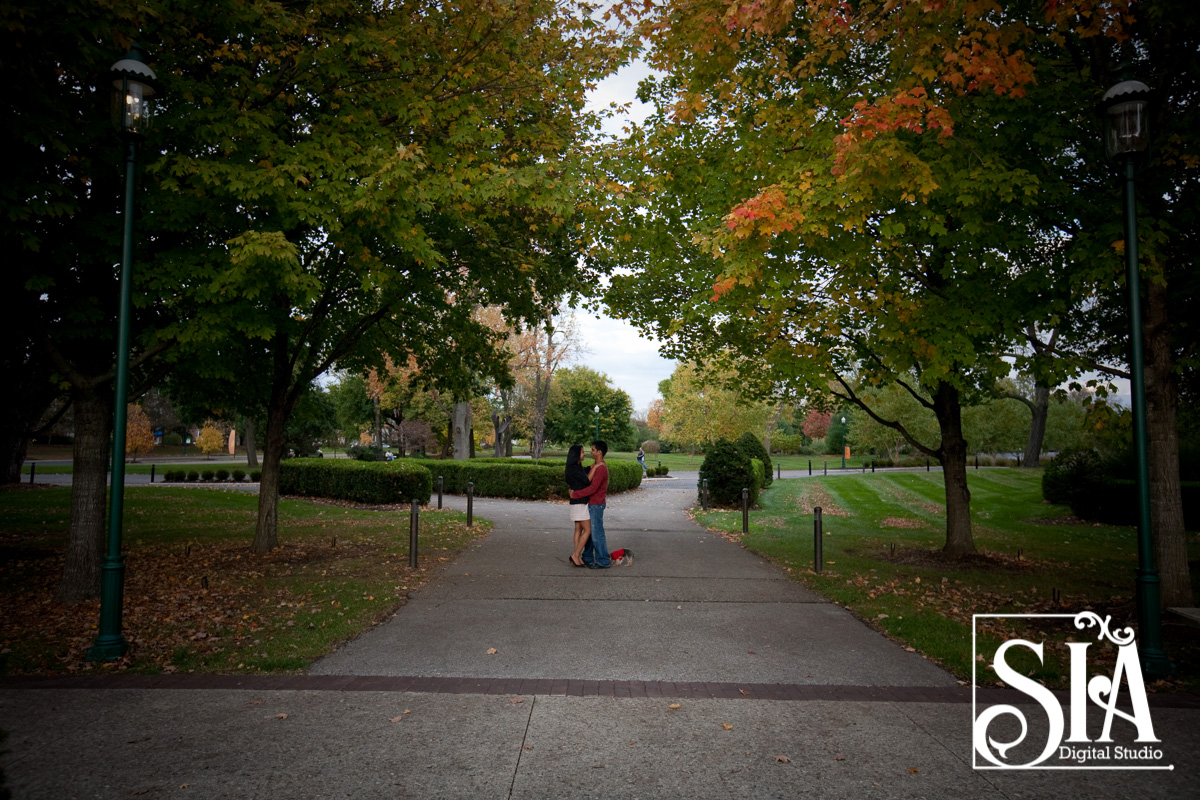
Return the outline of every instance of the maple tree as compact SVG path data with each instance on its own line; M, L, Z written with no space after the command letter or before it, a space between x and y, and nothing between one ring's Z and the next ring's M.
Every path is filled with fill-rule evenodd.
M213 420L207 420L196 438L196 445L208 458L213 454L221 452L226 448L227 434L223 427Z
M707 375L694 364L684 363L675 367L663 399L663 408L661 418L662 436L676 445L689 447L709 445L720 439L733 441L748 431L759 437L765 429L770 410L764 403L748 399L723 383L732 375Z
M141 405L130 403L127 407L126 451L135 461L138 455L149 453L153 450L155 443L153 427L149 417Z
M665 2L637 21L649 44L647 59L667 76L642 85L643 99L655 101L657 112L614 150L609 191L612 211L629 238L614 245L614 261L639 270L634 277L615 276L608 300L617 311L653 327L674 356L732 353L727 361L766 386L784 379L812 395L833 392L944 465L947 508L947 554L973 553L961 409L995 397L1011 366L1000 357L1030 324L1051 327L1089 291L1074 244L1103 233L1096 212L1114 193L1095 177L1105 171L1094 105L1110 83L1117 47L1137 24L1143 4L1081 1L1006 5L980 0L880 0L850 5L830 0L743 2ZM856 386L898 385L939 420L939 441L921 444L896 421L874 413ZM1111 252L1100 261L1108 278L1121 272ZM1057 285L1078 289L1070 298L1049 290Z

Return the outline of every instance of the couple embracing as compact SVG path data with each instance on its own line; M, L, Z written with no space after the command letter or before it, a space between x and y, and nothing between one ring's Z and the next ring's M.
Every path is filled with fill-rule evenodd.
M590 454L594 463L586 470L582 464L582 446L577 444L570 447L567 458L566 479L570 492L570 504L571 518L574 528L573 541L574 547L570 559L572 566L596 569L606 568L612 565L614 556L631 558L632 554L625 550L610 555L607 546L604 528L604 515L608 482L608 469L604 459L607 452L607 443L601 440L592 442Z

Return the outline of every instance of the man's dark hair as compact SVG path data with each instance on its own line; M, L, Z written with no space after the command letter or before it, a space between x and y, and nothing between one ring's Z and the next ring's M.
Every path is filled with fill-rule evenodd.
M595 440L592 445L604 455L607 455L608 447L607 443L602 440Z

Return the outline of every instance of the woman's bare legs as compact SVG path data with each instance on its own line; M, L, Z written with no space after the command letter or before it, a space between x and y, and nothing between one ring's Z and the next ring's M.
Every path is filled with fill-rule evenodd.
M574 564L579 565L583 563L581 557L583 549L590 535L590 530L591 524L589 520L575 522L574 535L574 550L572 554L571 559Z

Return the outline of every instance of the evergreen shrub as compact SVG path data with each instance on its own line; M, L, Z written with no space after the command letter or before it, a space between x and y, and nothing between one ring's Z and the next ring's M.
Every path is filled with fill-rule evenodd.
M772 474L773 467L770 457L762 443L753 433L747 431L737 440L736 444L740 450L752 459L758 459L763 463L764 475L761 484L762 488L768 488L773 481Z
M260 482L261 478L261 470L251 470L249 474L250 476L250 480L252 483L256 483Z
M414 499L423 504L428 502L432 492L433 480L429 469L406 460L387 462L365 462L348 459L335 459L306 458L288 460L280 464L280 494L325 497L364 503L388 504L409 502Z
M199 471L195 470L189 470L186 475L186 481L191 482L195 482L199 480L201 476Z
M708 480L710 499L713 505L727 507L740 507L742 488L750 488L750 505L755 505L761 484L761 477L756 480L756 473L750 458L738 448L736 444L725 439L721 439L708 447L705 458L701 465L698 478L698 491L702 492L704 481Z
M224 468L220 468L216 470L216 480L222 482L228 480L230 474L228 470Z
M245 471L239 468L235 468L231 473L233 481L239 483L243 481L246 475Z
M201 472L201 477L204 481L208 482L213 480L215 476L215 472L211 469L206 469Z
M1090 450L1068 450L1058 455L1045 469L1042 479L1042 490L1044 500L1050 503L1071 505L1077 493L1094 491L1092 486L1103 479L1103 464L1098 452Z

